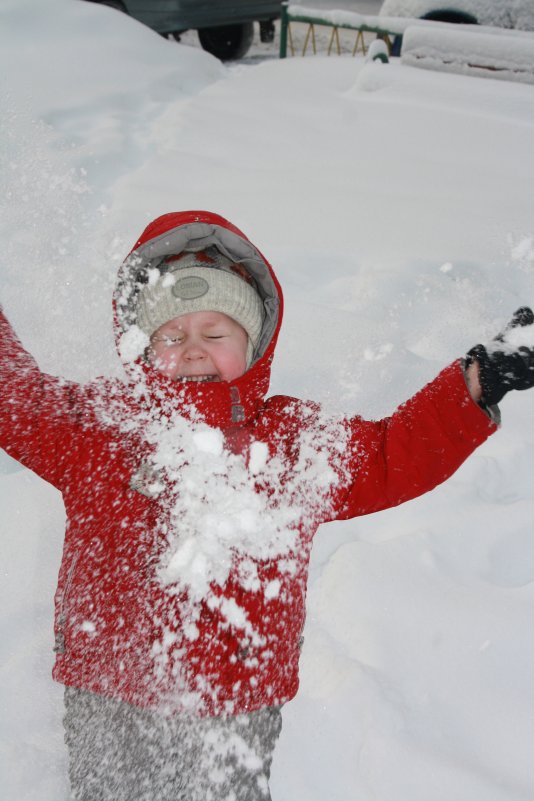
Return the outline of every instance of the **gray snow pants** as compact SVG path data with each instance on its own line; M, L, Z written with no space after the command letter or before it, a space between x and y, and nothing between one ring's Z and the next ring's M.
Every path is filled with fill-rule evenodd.
M249 714L216 718L168 717L118 701L66 686L64 726L70 761L69 772L73 797L77 801L271 801L268 783L273 750L282 726L280 707L271 707Z

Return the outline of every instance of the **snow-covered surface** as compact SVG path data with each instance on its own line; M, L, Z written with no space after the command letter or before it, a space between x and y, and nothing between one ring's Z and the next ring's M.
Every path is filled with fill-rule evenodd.
M318 18L325 21L334 26L341 26L345 25L354 26L373 25L378 26L382 20L376 15L368 15L345 9L329 9L323 10L313 7L290 3L288 10L290 19L295 17Z
M416 9L401 2L398 6L383 5L379 13L361 13L354 10L342 8L332 8L320 9L308 5L290 4L288 10L289 19L314 20L327 25L354 28L378 29L402 35L408 27L420 27L424 29L438 30L451 28L453 33L459 33L461 29L457 24L430 20L420 18L430 9L422 10L417 6L418 13L411 13ZM534 28L534 4L530 4L533 8L530 16L525 12L522 17L517 16L490 14L485 3L486 13L480 16L480 24L468 26L468 30L475 35L494 35L518 37L528 36ZM436 4L435 8L443 7Z
M320 400L328 412L355 411L374 418L388 413L452 359L501 330L516 307L534 301L534 98L533 87L341 58L291 59L225 68L202 51L170 43L111 10L72 0L7 0L1 29L2 115L1 299L12 322L43 368L77 380L121 370L113 345L110 306L116 268L148 220L165 211L209 207L241 226L274 264L286 293L286 315L270 389ZM530 801L534 795L533 643L534 577L533 393L515 393L502 401L503 427L447 484L411 504L363 519L327 526L318 533L312 563L300 695L284 711L284 728L273 766L272 801ZM0 788L4 801L59 801L68 797L61 725L61 688L51 683L52 600L61 551L64 517L60 496L50 486L4 459L0 478L1 564Z
M470 31L471 25L467 29L451 25L442 29L411 26L406 29L403 40L401 57L403 65L442 70L448 72L498 79L519 81L525 83L534 84L534 34L526 35L514 39L496 34L482 34Z
M402 16L418 18L437 11L453 11L467 14L475 18L478 24L489 26L530 30L534 29L534 3L530 0L474 0L455 0L451 3L446 0L384 0L379 14L391 17Z

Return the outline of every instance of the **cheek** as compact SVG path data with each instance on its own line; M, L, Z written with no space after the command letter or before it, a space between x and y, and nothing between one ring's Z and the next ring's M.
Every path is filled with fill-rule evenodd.
M244 373L246 369L246 347L244 348L239 344L227 351L223 354L219 354L219 366L222 372L226 374L226 379L231 380L238 377Z
M172 349L165 349L163 350L153 350L150 352L149 359L150 363L157 369L162 370L175 367L178 361L176 352Z

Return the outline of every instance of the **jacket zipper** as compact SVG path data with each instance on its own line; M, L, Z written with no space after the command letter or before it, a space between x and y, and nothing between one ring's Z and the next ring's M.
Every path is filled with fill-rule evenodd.
M61 599L61 602L58 614L54 646L53 651L59 655L64 654L66 650L65 639L65 631L66 617L64 608L66 599L72 583L75 568L81 553L77 553L73 559L68 571L66 580Z

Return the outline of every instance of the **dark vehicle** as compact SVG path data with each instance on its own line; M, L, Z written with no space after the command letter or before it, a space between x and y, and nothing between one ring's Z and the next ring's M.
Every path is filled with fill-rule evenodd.
M534 30L534 0L384 0L379 13L381 16L418 18L433 21L461 24L479 25L530 31ZM394 41L391 55L400 55L402 36L397 36Z
M253 23L257 21L260 27L260 37L263 42L274 41L274 20L280 17L282 0L91 0L124 12L163 35L171 35L179 40L180 34L190 29L197 29L200 42L203 48L222 60L238 59L244 56L252 43L254 32Z
M478 24L487 26L526 30L534 30L534 0L384 0L379 13L383 16L396 17L408 17L453 23L466 24Z

